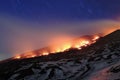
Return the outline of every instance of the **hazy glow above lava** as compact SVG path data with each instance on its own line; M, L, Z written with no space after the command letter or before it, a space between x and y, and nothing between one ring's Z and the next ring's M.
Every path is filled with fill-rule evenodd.
M52 46L46 48L41 50L36 53L34 52L30 52L19 55L17 55L13 58L15 59L28 58L30 58L38 56L43 56L51 54L53 54L66 51L72 48L78 49L79 50L83 48L81 47L85 47L92 44L96 42L96 40L97 40L101 37L97 35L93 35L92 37L88 39L89 38L80 38L74 41L72 41L64 42L63 44L59 44Z

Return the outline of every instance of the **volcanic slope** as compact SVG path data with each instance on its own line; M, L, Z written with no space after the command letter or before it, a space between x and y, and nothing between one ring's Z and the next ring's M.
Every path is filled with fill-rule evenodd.
M101 38L97 41L97 42L81 50L70 50L62 53L45 56L38 57L27 59L22 59L18 60L10 59L6 61L1 62L0 65L0 80L120 80L120 30L117 30L106 36Z

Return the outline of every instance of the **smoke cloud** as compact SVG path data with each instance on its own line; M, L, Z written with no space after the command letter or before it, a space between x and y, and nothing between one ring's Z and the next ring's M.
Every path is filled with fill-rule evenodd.
M120 29L120 25L119 21L109 20L101 20L83 21L65 21L55 20L51 20L44 22L41 21L37 22L33 21L25 20L18 18L20 19L13 17L8 17L8 15L6 19L6 17L1 17L0 20L0 55L0 59L4 59L12 56L15 54L17 54L33 50L48 46L49 45L50 45L64 41L72 40L73 38L88 34L88 35L92 34L101 33L105 35L117 29Z

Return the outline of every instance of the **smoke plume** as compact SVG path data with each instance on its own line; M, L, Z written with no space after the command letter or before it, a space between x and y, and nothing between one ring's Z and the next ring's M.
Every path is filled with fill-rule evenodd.
M48 22L47 20L46 22L38 21L39 22L25 20L14 18L16 17L1 17L0 20L0 39L1 37L0 44L0 59L1 59L12 56L12 55L21 53L48 46L49 45L50 45L63 42L74 39L76 37L77 37L88 34L88 35L93 34L101 33L104 35L105 35L117 29L120 29L120 25L119 21L109 20L104 20L80 21L67 21L53 20ZM4 56L6 57L3 57Z

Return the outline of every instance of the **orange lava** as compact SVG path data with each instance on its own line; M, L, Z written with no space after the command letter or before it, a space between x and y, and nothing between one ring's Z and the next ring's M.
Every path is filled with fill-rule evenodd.
M29 58L35 57L38 56L43 56L56 53L61 52L63 52L69 50L70 48L74 48L79 50L83 48L81 47L85 47L94 43L101 37L97 35L95 35L89 38L83 38L85 37L81 38L80 38L76 40L70 41L57 45L51 46L47 48L35 51L36 52L30 52L23 54L18 55L14 57L14 59Z
M20 59L21 57L22 56L19 55L15 56L15 59Z

